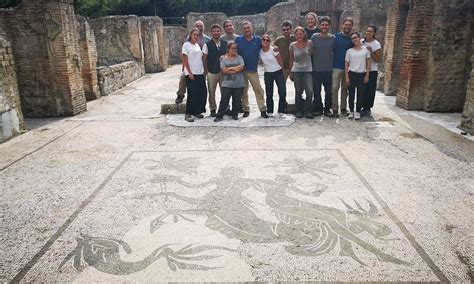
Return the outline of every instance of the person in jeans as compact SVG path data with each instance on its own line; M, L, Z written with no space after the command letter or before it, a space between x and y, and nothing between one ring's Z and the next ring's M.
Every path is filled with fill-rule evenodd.
M332 84L332 109L336 117L339 117L339 105L340 107L340 114L346 116L350 113L347 112L347 103L348 91L345 78L345 57L347 50L353 47L351 36L352 29L353 25L353 18L344 18L342 25L342 31L335 34L336 41L335 44L335 49L333 61ZM339 89L341 90L340 101L340 106L339 103Z
M278 47L282 59L283 65L283 69L285 84L287 80L291 73L290 64L289 51L289 47L292 42L296 41L296 39L292 34L291 36L292 30L292 23L286 19L281 25L282 33L283 35L279 37L275 40L274 45Z
M243 75L244 61L242 57L237 54L237 46L235 42L230 42L227 47L227 52L225 56L220 59L220 66L223 76L221 92L221 100L219 106L219 110L215 119L213 120L216 122L222 121L224 115L227 112L230 99L232 97L232 117L234 120L238 120L238 109L243 91L245 86L245 80Z
M244 114L243 117L249 117L250 108L248 95L249 81L254 91L258 107L261 113L261 118L268 118L268 114L266 112L264 93L263 89L260 84L259 76L257 71L259 58L259 54L261 47L261 39L259 36L255 36L253 32L253 28L251 23L246 20L243 24L243 29L244 35L238 37L235 41L238 47L238 53L244 59L245 65L243 74L244 74L246 84L244 90L242 97Z
M325 116L334 117L332 110L332 84L333 60L336 41L335 36L329 33L330 25L331 23L329 17L323 17L320 22L319 28L322 31L313 35L311 39L313 45L312 66L314 99L313 100L313 115L318 116L324 113ZM324 86L325 95L324 102L324 106L321 97L321 86Z
M359 120L360 118L360 112L363 104L364 86L369 80L370 62L370 53L366 47L362 45L360 33L354 32L351 37L354 47L348 50L345 57L346 65L345 69L346 77L346 83L349 87L349 103L350 111L349 118ZM354 103L356 88L357 90L357 95L356 112L354 115Z
M279 100L278 108L278 112L280 119L285 117L284 113L286 112L286 86L283 72L282 67L282 58L279 53L270 48L271 40L270 36L267 34L262 35L262 48L260 51L260 58L264 66L265 71L264 76L266 98L266 102L267 112L269 116L273 116L274 108L273 94L274 82L275 82L278 88Z
M371 109L374 105L377 84L378 74L378 63L380 63L382 59L382 50L380 42L376 40L375 36L378 28L374 25L369 25L366 30L365 37L363 44L368 50L371 56L371 63L368 83L365 86L364 102L362 112L361 110L361 115L371 115Z
M202 113L205 113L207 90L205 80L203 58L201 48L198 42L200 34L199 29L195 28L190 32L188 41L183 44L182 51L182 56L188 96L187 98L185 120L192 123L194 120L193 116L196 118L203 118Z
M290 44L290 66L292 72L290 78L294 82L295 90L296 114L296 118L302 118L305 113L308 119L314 119L314 117L311 112L312 110L313 82L312 75L312 66L311 57L313 50L312 41L308 40L305 33L304 28L298 26L295 30L295 35L296 41ZM303 98L303 90L306 94L306 99Z
M217 85L221 81L220 62L220 57L226 53L227 47L227 43L221 37L221 31L222 29L220 25L214 23L211 27L212 40L205 43L203 47L203 56L205 72L207 76L209 99L209 105L211 113L211 117L216 117L216 113L217 107L216 103L215 96Z
M186 91L186 83L184 71L184 64L183 67L183 71L180 77L179 85L177 93L177 98L175 99L175 103L177 104L181 104L184 99ZM196 21L195 24L195 28L199 30L200 34L198 39L198 43L201 49L203 48L204 43L212 39L203 33L205 28L203 21ZM183 60L182 57L181 60Z

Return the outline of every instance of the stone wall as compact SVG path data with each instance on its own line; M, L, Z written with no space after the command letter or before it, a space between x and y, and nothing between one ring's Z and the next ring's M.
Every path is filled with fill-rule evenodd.
M85 96L88 101L94 100L101 96L98 88L97 73L96 66L97 68L97 52L96 47L95 38L94 34L85 18L81 16L76 16L76 26L78 34L78 43L80 51L80 55L82 63L82 74L83 84Z
M455 0L417 1L397 0L390 9L387 31L385 56L387 66L385 80L385 91L389 94L397 94L397 105L406 109L417 110L449 112L461 110L465 99L466 60L472 35L471 27L472 17L472 8L469 0L459 1Z
M144 57L145 73L152 73L161 72L165 70L168 64L166 60L165 53L165 43L163 26L163 22L161 18L157 17L140 17L141 29L141 33L144 53Z
M225 13L214 12L211 12L207 13L189 13L186 17L187 26L187 30L190 31L194 26L195 22L199 20L204 22L205 29L204 33L210 36L211 32L211 30L210 29L212 25L216 23L222 26L223 22L227 19L227 17Z
M30 117L60 116L74 115L86 110L86 103L82 80L80 53L77 43L77 33L75 29L75 20L73 4L73 0L23 0L21 4L11 12L0 11L0 18L4 17L5 31L11 41L16 64L18 84L22 105L22 109L25 116Z
M167 59L168 64L172 65L175 64L180 64L181 62L180 56L182 47L188 35L188 31L184 27L164 26L164 36L167 40L167 44L165 46L165 52Z
M98 66L108 66L117 64L128 61L136 61L142 63L144 62L143 49L142 47L140 22L138 16L109 16L90 20L89 23L94 32L98 55Z
M235 33L239 34L243 34L242 24L244 21L248 21L252 23L254 30L255 34L262 36L266 31L266 15L267 14L263 13L261 14L249 15L245 15L233 16L229 18L232 22L234 26L235 32Z
M474 41L471 41L471 53L470 62L471 68L470 77L467 83L467 89L465 101L464 110L462 116L462 120L459 128L467 132L472 135L474 135L474 54L472 51L474 51Z
M110 66L102 66L97 68L98 79L100 92L102 96L108 95L122 88L128 84L138 79L144 75L143 70L143 65L136 61L128 61L122 63Z
M13 59L13 54L11 44L5 38L5 36L0 28L0 143L1 143L19 134L24 127L23 122L23 117L20 100L15 69L15 63Z

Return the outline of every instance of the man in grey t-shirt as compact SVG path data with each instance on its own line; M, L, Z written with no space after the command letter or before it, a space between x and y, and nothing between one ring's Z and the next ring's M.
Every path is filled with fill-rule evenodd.
M335 47L335 36L329 33L330 23L330 19L327 17L323 17L320 21L320 26L321 32L313 35L311 39L313 43L313 61L312 59L313 67L313 87L314 91L313 108L313 115L318 116L324 113L325 116L334 117L334 115L331 109L332 105L332 81L333 59ZM321 97L321 86L324 86L325 95L324 106Z

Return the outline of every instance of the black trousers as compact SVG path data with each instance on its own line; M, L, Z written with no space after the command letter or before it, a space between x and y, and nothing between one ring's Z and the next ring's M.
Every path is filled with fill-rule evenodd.
M369 74L369 80L367 84L365 84L365 88L364 99L363 109L369 110L370 109L374 106L374 102L376 93L377 82L378 76L378 71L371 71Z
M332 106L332 71L322 72L313 71L313 89L314 93L313 102L313 111L317 111L330 110ZM324 106L321 97L321 90L322 90L321 86L325 87L324 88L325 93Z
M195 79L193 80L190 79L189 76L186 76L186 83L187 91L188 95L186 103L186 114L197 115L206 112L205 105L206 107L207 93L207 89L205 81L205 75L194 75Z
M239 107L241 102L241 98L244 88L232 88L222 87L221 90L221 98L217 115L217 117L222 118L226 112L228 108L230 99L232 98L232 117L238 117Z
M357 88L357 93L356 112L360 112L363 104L364 90L365 85L364 82L364 78L366 73L358 73L350 71L349 74L350 84L348 90L349 88L349 107L351 112L354 112L354 102L356 91Z
M274 82L276 83L278 90L279 98L278 113L286 113L286 108L287 104L286 99L286 87L284 75L282 70L279 70L275 72L264 72L264 76L266 99L267 113L274 113L274 103L273 98Z

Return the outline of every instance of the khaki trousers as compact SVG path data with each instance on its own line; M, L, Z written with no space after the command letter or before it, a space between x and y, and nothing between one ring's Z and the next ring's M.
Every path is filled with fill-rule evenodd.
M341 89L341 94L340 107L341 111L343 110L347 110L348 87L346 84L346 80L345 71L340 69L333 69L332 80L332 110L335 112L339 112L339 101L338 97L340 87Z
M242 71L245 78L245 87L242 96L243 108L244 112L249 112L250 110L249 99L248 95L249 85L249 81L252 88L254 91L258 107L261 112L266 111L265 101L264 96L264 91L260 83L259 77L257 72L246 71Z
M186 82L186 81L184 73L182 73L180 77L179 86L177 93L178 96L180 96L184 97L186 93L186 87L187 89Z
M218 83L220 88L221 86L221 82L222 78L221 73L215 73L217 74L212 73L208 73L207 76L208 88L209 96L208 100L209 102L209 106L211 111L215 111L217 110L217 106L215 96L215 95Z

